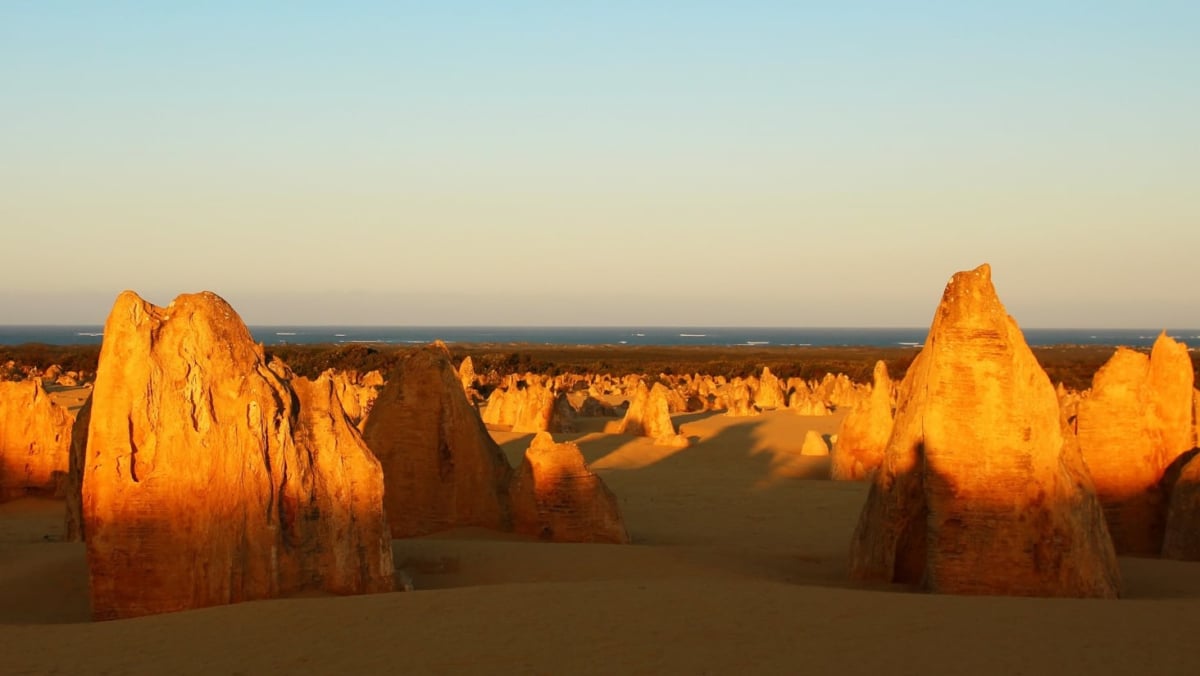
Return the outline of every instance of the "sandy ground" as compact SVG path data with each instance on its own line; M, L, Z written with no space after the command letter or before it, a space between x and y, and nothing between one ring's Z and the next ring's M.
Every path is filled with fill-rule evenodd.
M633 546L546 544L476 529L393 543L397 564L410 574L418 591L371 596L293 598L104 623L88 623L84 546L61 542L62 502L29 499L0 505L0 674L261 674L268 673L797 674L1200 674L1200 564L1122 558L1126 599L1103 601L933 596L891 587L864 589L845 582L846 552L867 486L827 481L828 459L797 457L806 429L834 433L839 417L809 418L782 411L746 419L699 413L676 418L694 445L681 450L653 446L646 440L602 434L603 420L583 420L584 433L556 436L575 440L621 501ZM493 432L515 464L531 436Z

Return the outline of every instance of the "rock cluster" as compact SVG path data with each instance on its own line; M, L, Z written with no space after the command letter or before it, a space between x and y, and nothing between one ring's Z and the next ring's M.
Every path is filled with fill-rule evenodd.
M521 532L548 540L582 542L627 542L616 502L598 476L587 470L576 446L554 444L548 432L537 435L520 468L515 474L498 446L491 438L478 411L469 403L446 350L433 346L412 351L401 359L378 399L364 431L365 441L382 462L386 485L385 502L394 537L414 537L460 527L478 527Z
M657 445L671 446L682 448L688 445L688 439L679 433L670 417L667 388L659 382L647 389L643 381L635 392L626 414L622 420L607 427L606 432L648 437Z

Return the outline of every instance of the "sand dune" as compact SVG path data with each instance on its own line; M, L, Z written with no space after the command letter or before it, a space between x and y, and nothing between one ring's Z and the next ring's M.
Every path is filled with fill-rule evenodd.
M1192 646L1200 612L1200 564L1122 557L1125 599L1114 601L936 596L891 586L866 589L846 582L848 544L867 492L865 484L827 481L829 458L799 456L805 432L834 433L841 416L805 417L781 410L748 419L708 413L675 416L689 449L654 446L649 439L602 434L604 419L582 419L579 433L555 435L557 440L574 440L619 499L634 545L549 544L472 528L392 543L396 564L412 578L417 592L353 597L309 597L250 603L104 623L88 622L84 547L61 542L62 502L22 499L0 507L0 674L71 673L185 674L336 673L621 673L1172 674L1200 673L1200 656ZM512 461L520 458L532 435L492 432Z

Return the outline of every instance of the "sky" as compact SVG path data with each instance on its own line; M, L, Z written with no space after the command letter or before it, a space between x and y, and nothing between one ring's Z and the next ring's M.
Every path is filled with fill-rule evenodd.
M210 289L227 299L249 324L477 325L925 326L951 274L987 261L1009 313L1026 327L1200 327L1200 39L1200 2L792 2L552 1L101 3L9 0L0 4L0 324L101 323L123 288L165 305L177 294Z

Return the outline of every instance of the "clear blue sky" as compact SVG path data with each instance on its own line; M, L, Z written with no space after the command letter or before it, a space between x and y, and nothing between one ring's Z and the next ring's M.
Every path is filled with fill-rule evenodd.
M949 275L988 260L1009 311L1025 326L1200 327L1200 2L572 2L4 2L0 12L0 323L101 322L122 288L165 304L177 293L209 289L227 298L249 323L459 324L926 325Z

